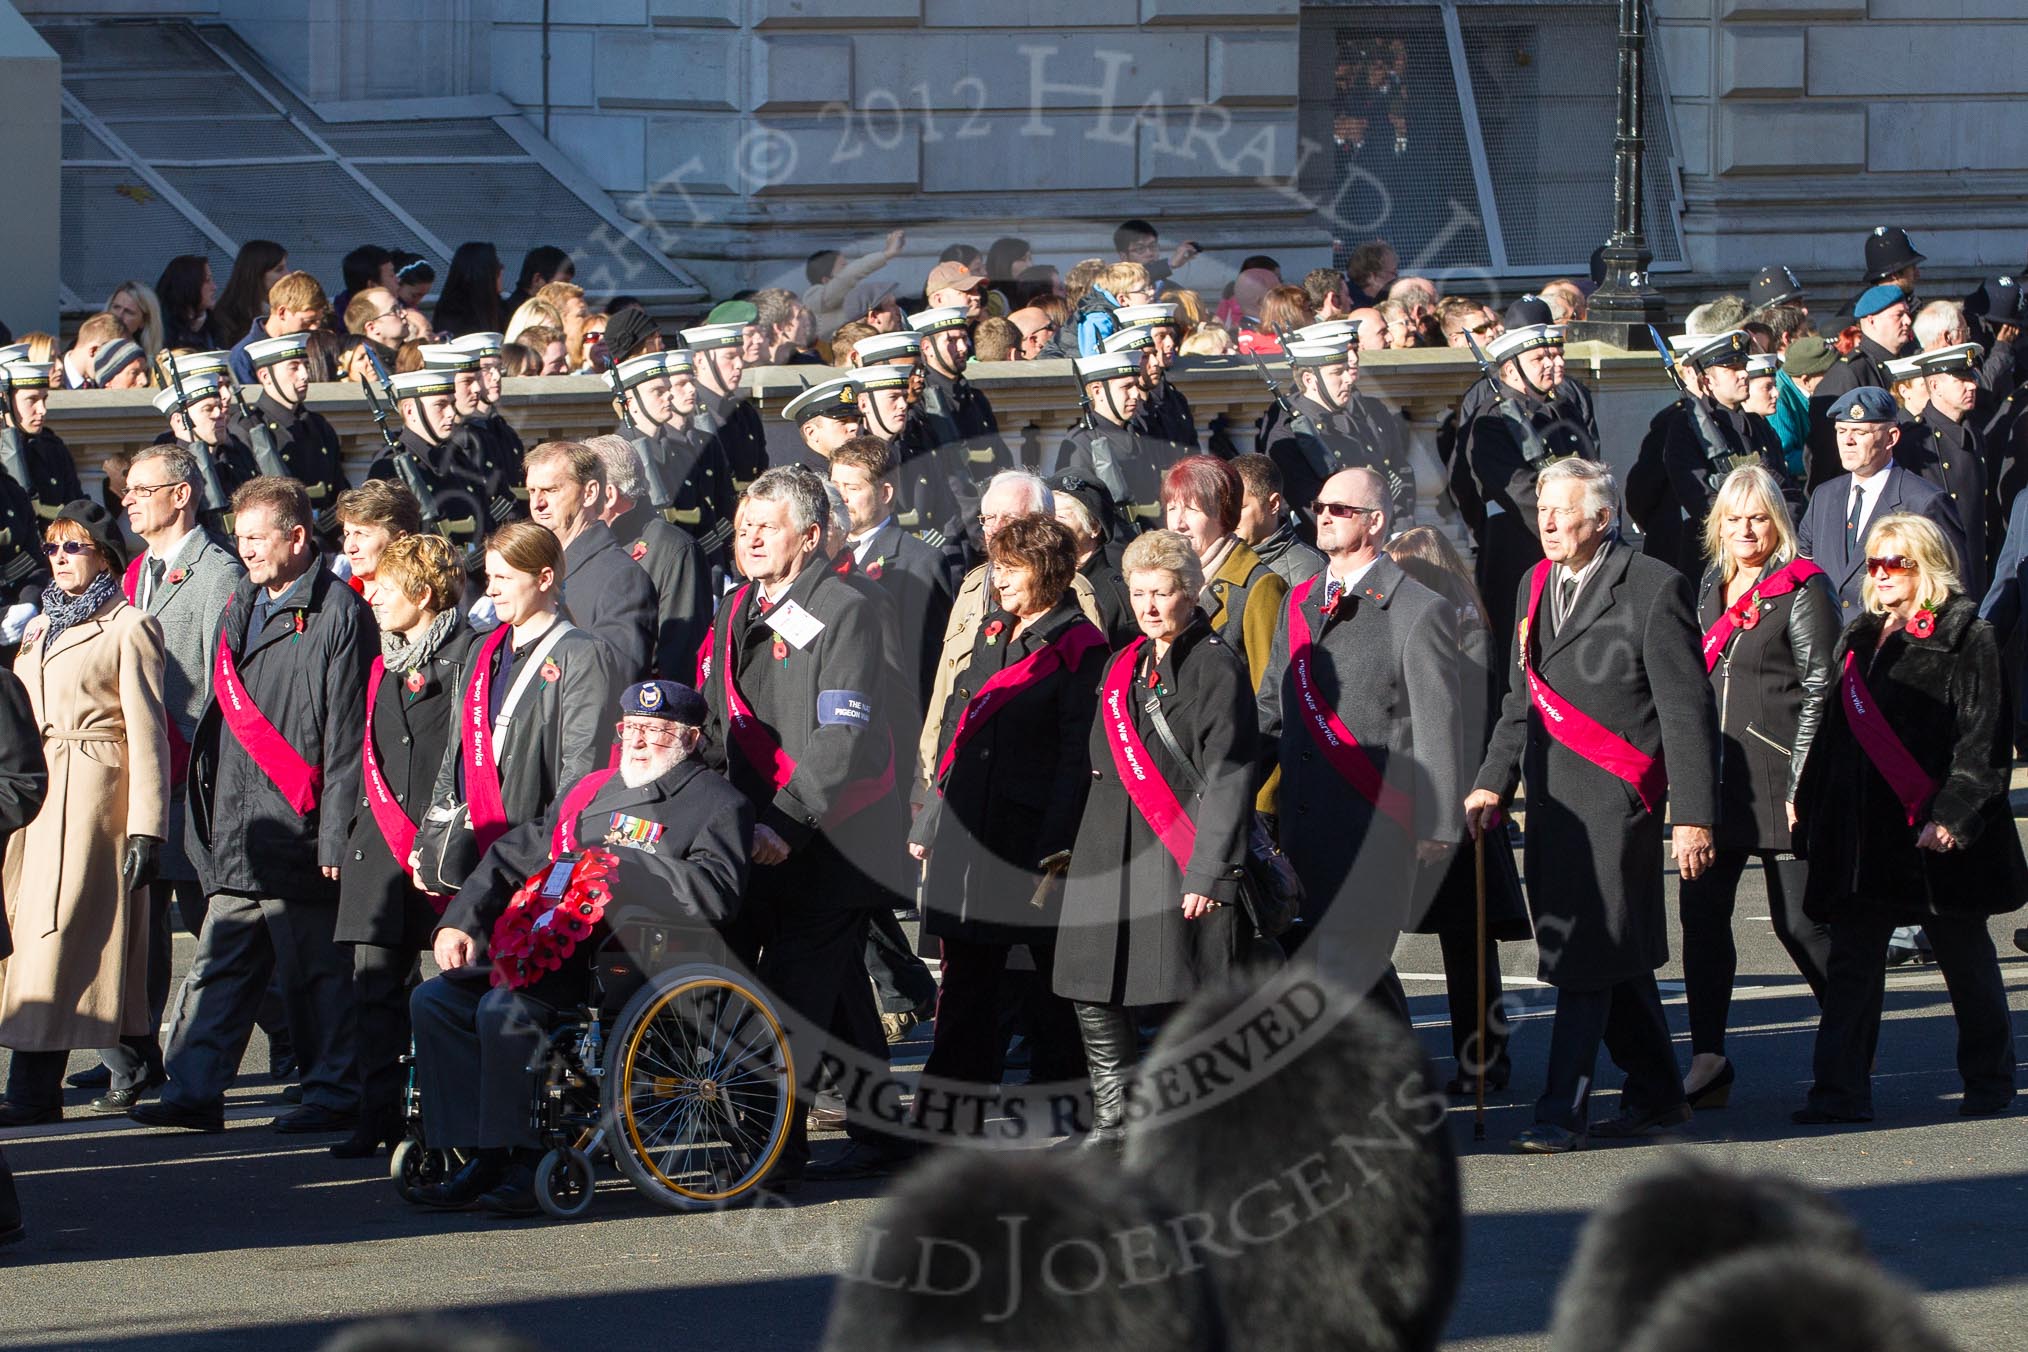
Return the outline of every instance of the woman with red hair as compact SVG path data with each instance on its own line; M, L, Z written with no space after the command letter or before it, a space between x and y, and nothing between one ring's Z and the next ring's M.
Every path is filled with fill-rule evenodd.
M1256 682L1265 668L1288 585L1236 533L1244 489L1238 473L1225 461L1203 454L1178 459L1163 478L1165 525L1188 539L1202 563L1205 581L1199 600L1215 634L1243 658L1250 678Z

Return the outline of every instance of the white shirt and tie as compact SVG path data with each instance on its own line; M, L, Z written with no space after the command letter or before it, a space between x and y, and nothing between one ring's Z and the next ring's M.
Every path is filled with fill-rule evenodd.
M1862 551L1867 525L1877 510L1884 487L1893 467L1891 462L1869 477L1861 478L1855 471L1852 475L1852 487L1847 502L1846 525L1848 556L1858 558Z
M135 604L145 612L148 608L157 589L177 561L201 548L202 530L191 529L158 553L151 547L145 558L136 586Z

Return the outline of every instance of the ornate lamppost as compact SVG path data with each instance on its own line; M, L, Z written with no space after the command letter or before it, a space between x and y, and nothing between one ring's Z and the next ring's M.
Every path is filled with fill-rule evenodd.
M1644 0L1618 0L1619 23L1613 229L1602 251L1605 274L1600 288L1590 297L1587 320L1570 325L1569 337L1575 341L1596 340L1633 351L1652 347L1646 325L1664 323L1667 310L1659 293L1650 284L1646 270L1651 257L1643 229L1644 77L1647 18Z

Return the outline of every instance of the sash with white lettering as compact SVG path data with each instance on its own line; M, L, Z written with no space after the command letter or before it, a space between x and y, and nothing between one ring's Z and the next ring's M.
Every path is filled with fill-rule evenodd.
M461 758L464 775L464 790L478 854L482 856L507 828L503 793L493 746L490 696L494 659L501 644L507 640L512 627L502 623L487 637L479 650L472 680L467 689L462 710Z
M576 832L576 821L592 800L617 771L613 767L590 772L582 777L564 796L559 806L559 815L553 832L550 853L551 863L578 852L580 844Z
M1105 636L1087 620L1080 618L1035 652L994 674L984 683L964 706L950 741L939 760L936 777L939 794L960 750L973 734L1003 708L1014 695L1046 678L1059 668L1075 669L1092 649L1105 647Z
M214 664L213 689L223 720L248 755L299 816L306 815L318 802L322 778L321 768L310 765L259 710L239 678L229 642L221 635Z
M1563 699L1536 674L1529 653L1530 630L1534 627L1552 564L1545 559L1536 564L1531 577L1531 592L1527 612L1520 623L1517 645L1531 700L1549 734L1574 754L1634 787L1648 813L1660 811L1668 782L1662 758L1650 756Z
M1101 713L1113 762L1130 801L1182 870L1187 874L1196 839L1196 826L1154 763L1130 713L1137 656L1148 640L1144 636L1136 639L1116 656L1106 674L1101 697Z
M1725 610L1704 636L1702 646L1708 673L1716 667L1731 639L1740 630L1753 627L1757 620L1749 620L1747 616L1757 614L1760 602L1800 589L1811 577L1823 575L1823 570L1808 559L1798 557L1774 573L1758 581L1741 600Z
M1862 750L1904 807L1907 823L1912 827L1921 822L1940 786L1913 757L1877 706L1856 663L1856 654L1847 651L1841 675L1840 694L1848 724Z
M788 786L798 766L771 731L756 716L738 688L732 650L732 629L752 584L742 584L722 610L718 654L726 700L730 741L754 769L767 776L777 792ZM878 776L848 782L837 791L822 824L832 827L865 809L889 794L895 783L891 736L885 768Z
M1388 782L1356 738L1317 690L1313 670L1313 634L1301 607L1318 581L1313 577L1296 586L1288 598L1290 672L1296 691L1301 719L1324 758L1361 796L1406 832L1414 834L1414 810L1412 800L1398 786Z
M366 696L363 765L368 803L379 831L397 863L405 870L414 850L417 826L397 800L385 777L375 748L374 723L377 695L385 670L384 658L376 656L372 662ZM426 892L440 915L449 898Z

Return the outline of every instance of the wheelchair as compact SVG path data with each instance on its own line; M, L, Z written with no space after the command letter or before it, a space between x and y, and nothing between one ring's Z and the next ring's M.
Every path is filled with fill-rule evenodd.
M723 941L711 928L632 923L612 933L596 948L586 1000L548 1029L531 1070L536 1083L530 1121L546 1150L535 1171L537 1203L555 1220L583 1216L594 1200L599 1163L608 1162L640 1192L670 1211L715 1210L752 1199L777 1161L798 1108L788 1037L771 1003L733 970ZM429 1147L411 1057L404 1105L409 1130L390 1160L390 1177L403 1198L414 1203L421 1188L450 1176L464 1161L460 1152Z

